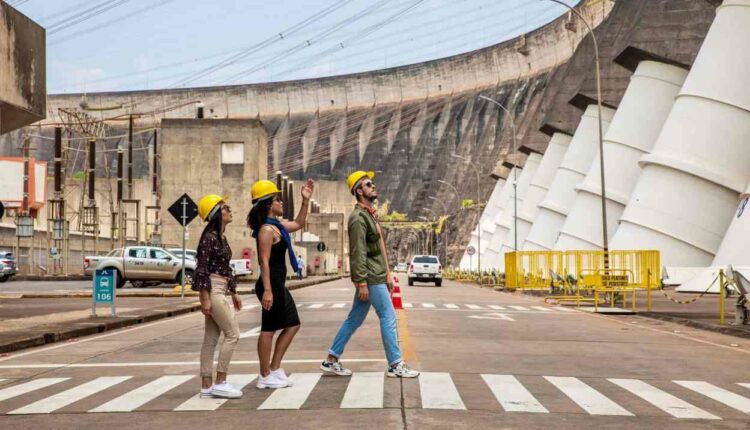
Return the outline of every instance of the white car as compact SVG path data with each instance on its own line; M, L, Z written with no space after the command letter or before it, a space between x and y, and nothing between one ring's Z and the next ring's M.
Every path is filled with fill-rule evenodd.
M399 272L403 273L407 272L407 268L408 268L407 264L402 262L397 264L394 269L395 272Z
M247 259L234 259L230 261L230 265L233 271L234 275L238 277L248 275L252 275L251 260ZM185 249L185 258L195 261L197 257L197 251L193 249ZM168 251L177 256L181 259L183 250L182 248L169 248Z
M434 282L436 287L440 287L442 284L442 267L437 256L429 255L418 255L413 257L409 265L408 274L408 285L413 286L414 282Z

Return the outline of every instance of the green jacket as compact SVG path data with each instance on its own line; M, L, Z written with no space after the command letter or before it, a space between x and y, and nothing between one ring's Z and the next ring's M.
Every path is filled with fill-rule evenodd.
M374 220L367 211L357 204L348 218L349 252L351 281L355 283L361 283L365 282L369 285L385 284L387 279L387 270L385 260L380 249L380 236Z

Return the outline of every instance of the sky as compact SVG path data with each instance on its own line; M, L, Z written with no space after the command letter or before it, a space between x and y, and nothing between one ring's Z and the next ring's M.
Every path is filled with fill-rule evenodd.
M47 88L49 94L228 85L280 81L338 75L405 65L449 56L496 44L542 26L566 12L564 7L545 0L271 0L6 0L20 11L47 29ZM578 1L566 0L571 5Z

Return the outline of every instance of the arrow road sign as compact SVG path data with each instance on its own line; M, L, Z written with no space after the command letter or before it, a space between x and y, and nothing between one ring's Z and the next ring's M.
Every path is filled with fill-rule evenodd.
M168 208L168 212L183 226L183 215L184 217L184 225L188 225L198 214L198 208L195 202L190 198L188 194L184 194L179 198Z

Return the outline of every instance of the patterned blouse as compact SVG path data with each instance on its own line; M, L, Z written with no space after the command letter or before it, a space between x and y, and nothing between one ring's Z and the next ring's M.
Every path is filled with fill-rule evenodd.
M220 239L216 233L207 233L202 239L198 247L197 258L197 266L193 276L193 289L200 291L202 290L211 291L211 285L210 274L217 274L228 278L228 288L230 292L236 293L236 280L233 275L230 263L232 252L230 246L225 238Z

